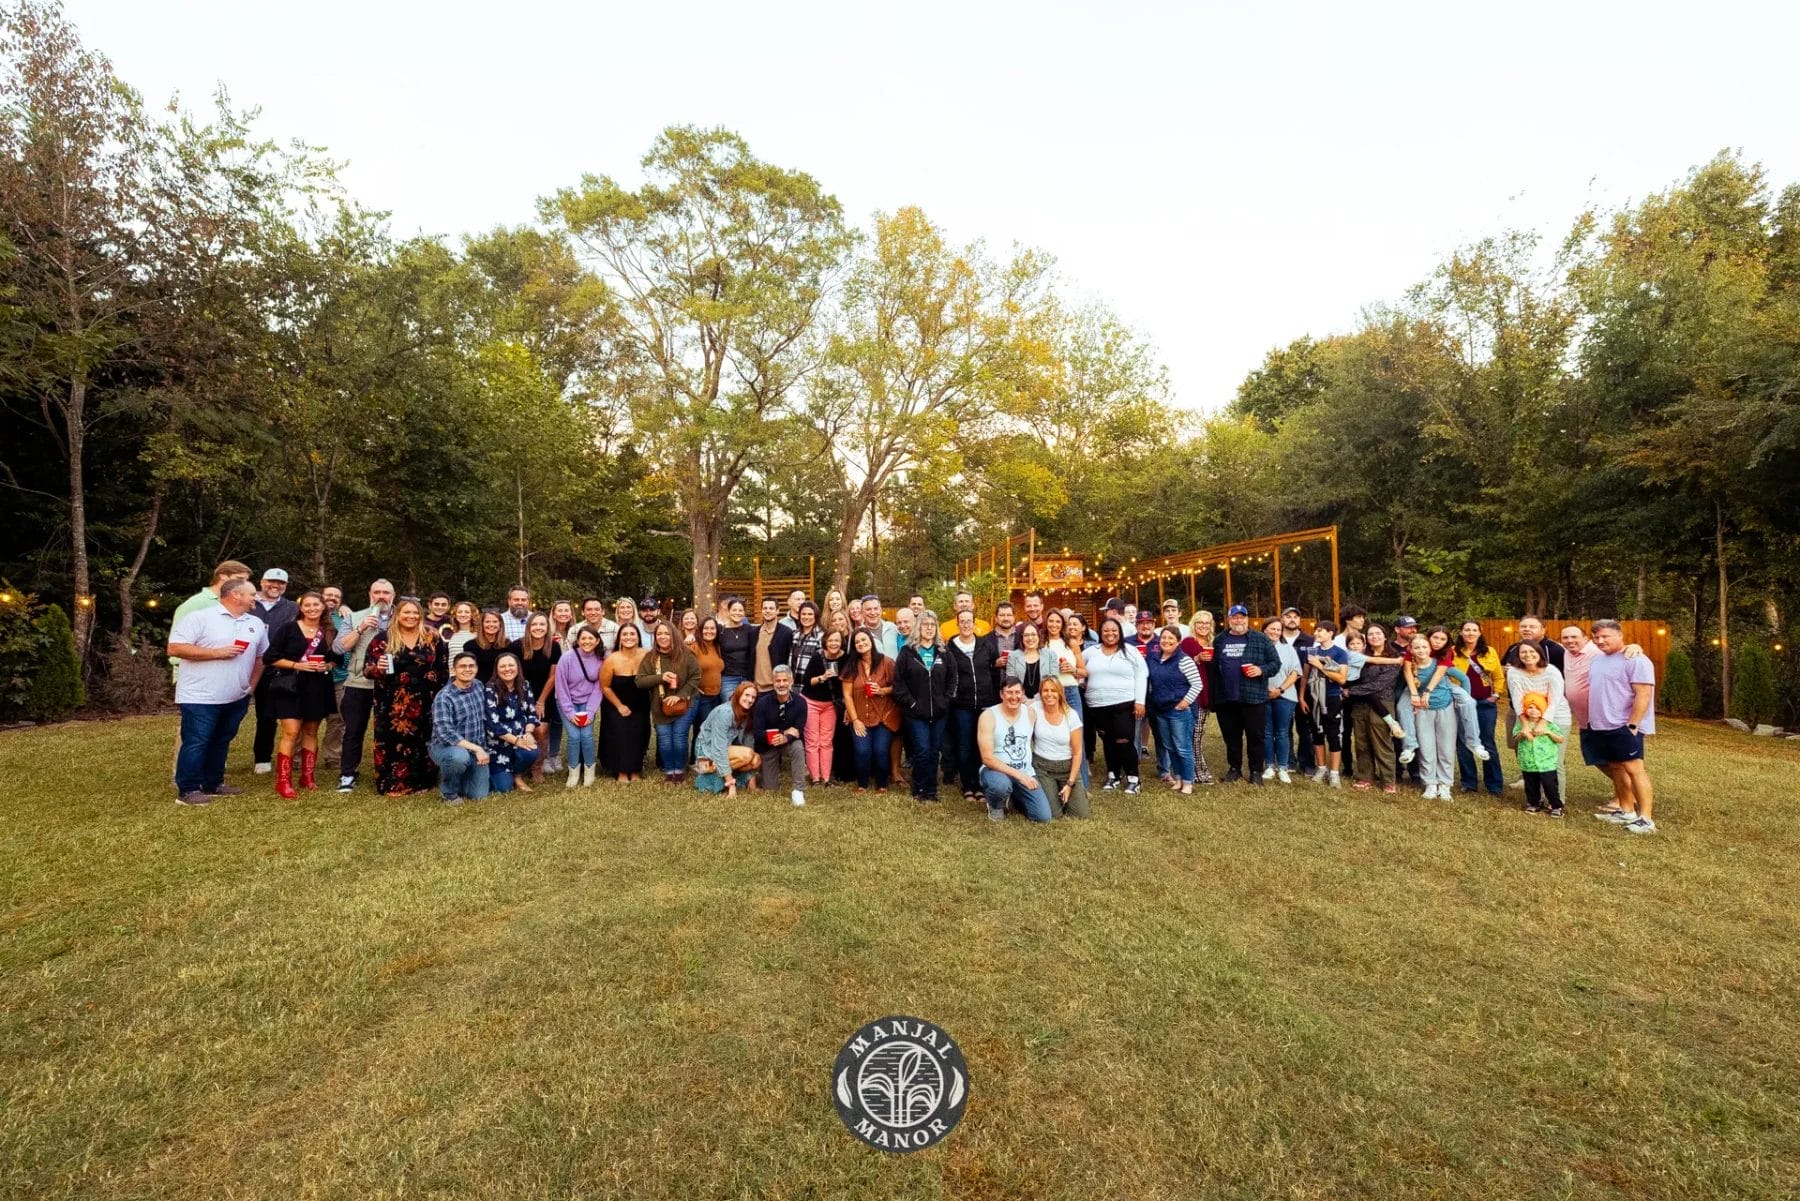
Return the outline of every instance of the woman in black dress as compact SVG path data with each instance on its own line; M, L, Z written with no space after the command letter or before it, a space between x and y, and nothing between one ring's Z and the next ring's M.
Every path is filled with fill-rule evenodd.
M385 796L402 796L431 789L437 783L437 770L429 754L433 702L449 678L446 643L425 625L422 605L412 597L398 602L389 629L376 635L368 647L364 671L374 684L374 756L377 792Z
M651 734L650 697L637 683L635 678L645 652L636 623L628 622L621 625L618 635L618 648L602 663L601 684L605 701L599 739L599 757L602 770L622 782L637 781L641 776Z
M330 671L341 658L333 647L335 633L325 618L325 605L320 592L308 591L299 598L297 619L272 630L263 663L270 673L269 691L279 728L275 767L275 791L286 800L298 796L293 781L293 762L297 744L300 758L300 789L316 790L315 769L318 752L318 731L322 719L336 713L335 694Z
M546 762L550 757L545 751L556 746L561 730L560 710L554 700L554 668L561 658L562 646L555 638L550 614L536 613L528 617L524 636L507 649L520 660L522 671L534 698L535 718L531 732L541 751L531 769L531 780L538 783L546 769L555 770L555 765Z

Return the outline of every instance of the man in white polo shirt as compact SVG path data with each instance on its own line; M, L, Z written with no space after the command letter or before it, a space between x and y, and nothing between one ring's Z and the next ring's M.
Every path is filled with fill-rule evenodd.
M177 804L208 805L214 797L239 791L223 785L228 749L244 717L262 669L262 657L268 646L268 631L262 620L253 614L256 592L247 580L237 579L223 583L217 605L189 613L173 625L166 652L183 663L176 682L176 700L181 716L181 741L175 772Z

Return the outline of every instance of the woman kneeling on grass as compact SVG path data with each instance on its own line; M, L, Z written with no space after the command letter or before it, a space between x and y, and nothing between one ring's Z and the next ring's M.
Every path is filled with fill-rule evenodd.
M487 685L487 728L490 753L489 774L490 791L497 793L533 791L528 780L540 756L535 695L518 657L508 650L496 659L493 678Z
M757 783L755 774L760 767L760 757L754 752L752 717L759 692L753 682L745 681L737 685L727 704L713 710L702 724L696 743L695 785L702 792L735 796L739 788L755 790Z

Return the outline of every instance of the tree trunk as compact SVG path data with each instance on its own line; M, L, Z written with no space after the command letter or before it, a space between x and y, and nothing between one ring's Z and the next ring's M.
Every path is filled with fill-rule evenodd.
M525 507L523 503L522 471L516 469L515 476L517 515L517 570L516 583L523 586L526 578L526 559Z
M1391 534L1390 540L1394 556L1394 567L1399 609L1403 611L1407 608L1407 595L1404 557L1407 541L1404 535L1396 531ZM1339 615L1333 614L1334 621Z
M1647 563L1640 561L1638 569L1636 592L1635 618L1643 620L1647 607L1648 568Z
M118 584L121 613L119 634L122 641L129 642L134 622L134 610L133 595L136 581L146 560L148 551L158 528L163 500L163 493L160 486L153 494L151 507L136 555Z
M315 521L313 559L312 569L313 573L312 586L321 589L325 584L327 577L326 547L328 524L328 516L325 505L321 503L317 510Z
M718 573L725 528L723 515L710 513L704 505L691 505L687 517L688 533L692 547L691 564L692 569L694 607L703 617L712 615L714 603L714 581Z
M878 498L871 498L869 509L871 548L871 561L868 582L868 589L871 594L878 592L877 582L879 570L879 556L880 550L879 537Z
M863 515L873 502L866 484L846 498L840 521L833 574L833 586L847 596L850 591L850 576L855 542L861 527Z
M1720 670L1723 712L1726 717L1732 716L1731 697L1731 651L1728 628L1728 571L1725 546L1725 529L1722 504L1715 499L1715 557L1718 571L1719 637L1721 659Z
M79 373L70 382L66 419L70 490L70 519L73 633L78 661L85 669L94 621L94 607L90 589L90 570L86 536L85 486L84 462L86 381Z

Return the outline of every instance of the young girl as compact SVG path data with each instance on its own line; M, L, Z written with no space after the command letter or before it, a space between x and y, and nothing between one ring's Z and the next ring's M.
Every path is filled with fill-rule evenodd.
M1534 692L1522 697L1520 718L1514 728L1511 739L1523 771L1527 797L1524 811L1532 814L1547 810L1551 817L1565 816L1557 773L1561 745L1566 737L1561 726L1547 718L1546 713L1550 702L1547 694Z
M1455 763L1454 749L1456 721L1452 706L1452 679L1462 673L1438 658L1427 635L1415 634L1410 644L1408 660L1403 669L1415 720L1421 760L1425 799L1452 800Z
M1426 691L1432 691L1448 679L1448 689L1463 744L1476 761L1485 763L1491 756L1481 742L1475 703L1466 685L1467 676L1454 667L1455 653L1446 627L1433 627L1428 635L1414 635L1427 638L1432 661L1436 665L1426 681L1422 680ZM1399 758L1402 765L1412 762L1417 744L1415 731L1407 730L1405 746Z

